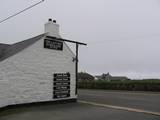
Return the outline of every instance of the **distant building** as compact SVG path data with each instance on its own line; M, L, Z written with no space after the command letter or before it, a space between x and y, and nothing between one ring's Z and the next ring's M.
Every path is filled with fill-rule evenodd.
M109 72L106 74L102 73L104 74L97 76L95 76L95 80L100 80L113 81L121 81L130 80L125 76L113 76L109 74Z
M89 73L83 72L79 72L78 75L78 81L93 81L94 80L94 76L90 75Z

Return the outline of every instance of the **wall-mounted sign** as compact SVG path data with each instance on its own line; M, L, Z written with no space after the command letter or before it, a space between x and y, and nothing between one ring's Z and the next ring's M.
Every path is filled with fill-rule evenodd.
M54 84L53 89L53 97L54 99L63 98L70 97L70 73L55 73L53 76L53 80Z
M63 42L57 41L53 39L53 40L48 39L44 39L44 48L52 49L57 50L63 50Z
M63 82L65 81L61 82L63 81L56 82L58 81L54 81L54 86L63 85L70 85L70 82Z
M70 73L56 73L55 75L54 73L54 78L70 78Z
M55 92L57 90L66 90L70 89L70 86L58 86L54 87Z

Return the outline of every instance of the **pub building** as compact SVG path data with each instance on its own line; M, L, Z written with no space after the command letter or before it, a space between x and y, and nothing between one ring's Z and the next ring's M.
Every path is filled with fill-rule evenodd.
M36 103L63 101L77 101L77 82L78 60L78 45L87 45L84 43L78 42L61 38L59 34L59 26L55 20L49 19L45 26L45 33L34 37L17 43L11 44L6 44L0 43L0 108L8 106L13 105ZM74 54L67 44L66 45L67 41L76 45L76 54Z

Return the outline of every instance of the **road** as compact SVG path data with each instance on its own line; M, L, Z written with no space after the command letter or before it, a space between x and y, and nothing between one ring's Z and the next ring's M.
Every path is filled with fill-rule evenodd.
M144 92L129 92L115 91L97 90L79 90L79 99L85 101L100 103L110 105L126 107L138 109L150 111L155 112L160 112L160 93Z
M142 109L155 111L159 112L159 104L160 94L145 93L125 92L118 92L95 90L79 90L79 102L75 103L60 104L54 105L56 104L45 105L26 107L19 108L15 109L10 109L5 111L1 111L0 114L0 120L90 120L88 119L95 120L147 120L160 120L160 115L154 115L145 113L129 111L130 110L122 110L114 108L99 106L99 103L104 105L125 106L132 108L138 108ZM98 105L92 105L87 103L83 103L80 101L86 101L91 102L98 103Z
M158 116L151 115L140 113L125 111L120 110L112 109L101 107L95 106L79 103L67 103L69 104L50 105L41 106L37 107L21 108L8 110L0 113L0 120L136 120L160 120L160 117Z

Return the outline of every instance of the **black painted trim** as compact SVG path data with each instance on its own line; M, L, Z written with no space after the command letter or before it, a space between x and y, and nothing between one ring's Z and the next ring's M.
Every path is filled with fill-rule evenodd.
M50 36L46 36L47 39L51 38L49 39L55 39L61 41L69 42L78 44L83 45L88 45L85 43L79 42L70 40L59 38L54 37Z
M70 103L73 102L77 102L77 99L75 98L71 99L59 100L54 101L50 101L36 102L31 103L17 104L5 106L0 108L0 112L3 111L5 111L9 109L13 109L24 108L28 107L26 108L31 107L41 106L45 105L43 106L47 105L62 104Z

